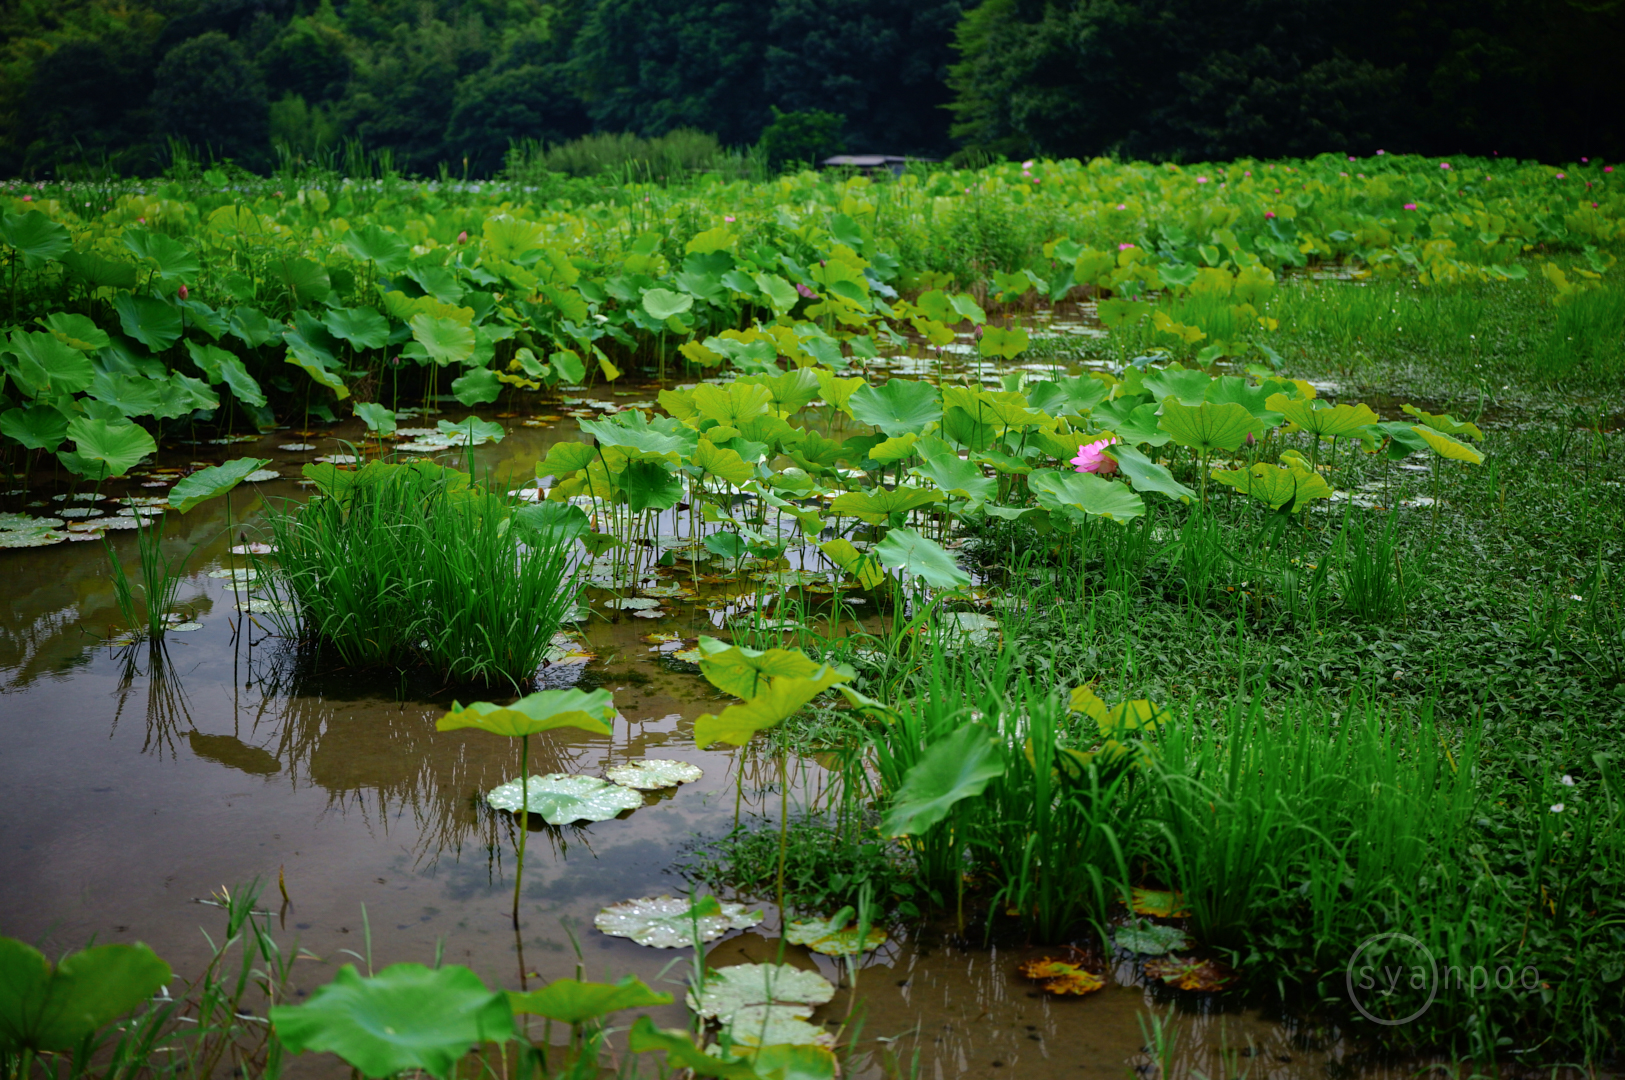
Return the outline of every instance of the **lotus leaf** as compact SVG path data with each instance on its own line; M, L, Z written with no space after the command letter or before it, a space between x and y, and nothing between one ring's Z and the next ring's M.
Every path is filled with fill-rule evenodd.
M1330 498L1334 491L1318 472L1296 466L1286 467L1259 462L1246 470L1213 469L1211 475L1214 480L1249 495L1274 509L1289 507L1294 512L1302 512L1314 498Z
M485 800L494 809L520 813L523 800L528 796L529 812L537 814L550 825L562 825L577 821L595 822L611 819L626 810L641 808L645 803L642 795L618 784L599 778L559 773L528 777L528 790L522 790L519 780L510 781L491 790Z
M725 1029L732 1043L748 1048L791 1045L831 1048L834 1044L834 1034L810 1023L804 1018L812 1011L803 1007L772 1005L753 1005L740 1008L730 1020L725 1023Z
M761 912L749 912L744 904L719 902L714 896L702 897L695 901L663 895L626 901L605 907L594 918L595 927L606 935L629 938L639 944L659 948L673 948L711 941L733 930L749 929L762 921Z
M66 438L69 419L60 410L50 405L36 404L25 408L11 408L0 414L0 435L13 439L27 449L54 452Z
M557 979L543 988L526 993L508 992L507 997L513 1013L540 1015L563 1023L576 1024L603 1017L620 1010L669 1004L673 1001L672 995L655 991L634 976L628 976L615 984L598 983L569 978Z
M856 579L862 588L873 589L885 580L885 575L877 560L861 552L849 541L844 538L820 543L819 548L835 565Z
M644 759L608 767L605 771L607 778L616 784L641 791L675 787L683 783L691 783L700 780L703 774L700 768L686 762L664 759Z
M449 1077L471 1046L486 1042L504 1043L514 1036L512 1014L504 994L490 991L472 971L453 964L435 969L416 964L396 964L364 980L350 964L342 966L332 982L317 989L304 1005L272 1007L269 1018L279 1039L291 1052L331 1051L368 1077L381 1078L415 1068L440 1078Z
M74 440L76 449L70 453L59 453L59 457L71 471L97 479L122 475L157 448L152 436L142 428L130 423L112 423L102 420L80 417L69 422L67 435Z
M43 260L58 258L69 252L71 241L68 229L38 210L29 210L26 214L14 215L7 213L0 216L0 240L24 256L26 264L31 267L38 266Z
M829 507L834 514L855 517L870 524L884 524L895 514L900 514L931 505L942 499L937 492L916 487L900 486L890 489L880 487L867 490L846 492L836 498Z
M691 989L685 1000L687 1005L701 1016L727 1023L747 1007L776 1006L800 1007L802 1016L810 1015L812 1007L828 1003L834 996L835 986L815 971L807 971L785 965L765 964L741 964L716 969L706 973L701 991L697 994Z
M860 942L857 925L851 922L852 908L845 908L829 920L807 920L790 922L784 929L784 938L791 943L805 946L814 952L832 956L853 956L879 948L888 939L885 931L872 926Z
M1185 405L1174 397L1163 398L1159 426L1179 444L1206 454L1218 449L1233 451L1240 447L1249 435L1262 433L1262 425L1244 406L1231 402L1216 404L1208 401L1194 407Z
M1076 960L1065 960L1053 957L1041 957L1023 962L1018 968L1018 972L1022 977L1038 981L1043 992L1058 996L1082 996L1102 989L1106 983L1102 977L1090 971Z
M965 587L971 583L971 576L960 568L947 551L933 541L913 530L899 527L890 530L885 538L873 548L873 555L883 566L897 570L908 577L922 580L931 587L947 589Z
M967 511L972 510L996 494L998 482L995 478L984 476L977 465L949 453L936 456L925 456L921 465L915 467L914 472L930 480L947 496L962 496L968 501Z
M825 667L812 678L777 677L770 680L766 688L741 705L728 706L720 715L704 714L695 720L694 737L696 745L703 748L721 740L737 746L744 745L757 732L774 726L793 715L821 693L838 683L850 679L852 674Z
M177 308L160 299L121 292L114 297L114 307L118 314L123 332L155 352L162 352L174 344L181 338L183 327L182 315Z
M1145 955L1158 956L1169 952L1188 948L1190 943L1185 933L1177 928L1137 919L1116 929L1113 934L1114 943L1120 949Z
M224 494L270 463L270 459L241 458L216 466L212 466L191 474L177 482L170 491L167 500L172 508L185 513L200 503Z
M754 1067L745 1061L725 1061L697 1047L686 1031L658 1029L647 1016L641 1016L635 1022L628 1036L628 1048L635 1053L662 1051L666 1053L666 1064L672 1071L685 1068L697 1076L712 1077L718 1080L763 1080Z
M1191 502L1198 496L1196 492L1177 481L1165 466L1155 463L1129 443L1118 443L1102 451L1105 455L1115 461L1135 491L1155 491L1180 501Z
M1092 474L1071 472L1064 473L1053 470L1036 470L1027 478L1041 508L1062 512L1079 522L1087 516L1104 517L1114 521L1125 522L1146 513L1144 500L1126 485L1113 482Z
M1477 449L1443 432L1427 426L1417 425L1412 428L1414 433L1424 441L1437 453L1444 458L1466 462L1470 464L1482 464L1483 456Z
M1289 400L1285 394L1277 393L1268 398L1268 407L1281 413L1287 421L1320 438L1349 437L1378 422L1379 418L1368 406L1343 404L1331 406L1320 400Z
M1131 909L1138 914L1161 918L1178 918L1188 916L1181 893L1170 891L1162 891L1136 887L1131 890Z
M85 390L91 385L96 373L91 361L82 353L50 334L16 330L10 334L9 351L16 356L18 379L33 396L70 394Z
M956 803L980 795L991 780L1004 774L1004 767L997 754L995 741L988 729L976 724L966 724L946 738L932 745L906 773L881 826L883 832L890 836L918 835L944 819Z
M943 415L942 399L935 387L925 382L902 379L892 379L878 388L865 386L852 393L847 402L850 413L856 420L876 426L887 435L893 437L912 432L918 434L931 422L941 420Z
M41 952L16 939L0 937L0 1052L15 1054L23 1048L37 1052L70 1052L100 1028L145 1002L169 982L172 970L143 943L96 946L70 954L53 966Z
M1224 989L1235 978L1225 967L1216 961L1191 958L1168 957L1164 959L1148 960L1144 966L1147 975L1182 990L1197 992L1214 992Z
M699 647L704 658L701 666L707 680L720 689L742 699L754 698L774 677L809 678L817 675L825 666L795 649L773 649L759 651L740 646L732 646L708 636L699 638ZM851 672L839 667L835 669L850 676Z
M1215 381L1207 373L1199 370L1168 369L1144 375L1143 386L1159 401L1171 396L1184 405L1194 407L1202 405Z
M737 1060L749 1062L759 1077L781 1080L834 1080L840 1073L836 1054L829 1046L820 1044L769 1044L758 1046L748 1046L736 1042L731 1051Z
M472 703L465 708L454 702L452 710L437 722L437 730L445 731L471 727L494 734L516 737L567 727L572 727L603 735L612 734L608 722L616 715L611 692L600 689L589 693L572 689L541 691L504 706L483 702Z

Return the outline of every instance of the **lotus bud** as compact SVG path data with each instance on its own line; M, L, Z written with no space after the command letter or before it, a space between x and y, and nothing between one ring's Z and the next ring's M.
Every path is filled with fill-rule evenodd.
M183 284L179 286L178 294L180 299L184 301L189 298L189 291L186 285Z
M459 245L468 243L468 234L466 230L460 232L457 238L457 242Z

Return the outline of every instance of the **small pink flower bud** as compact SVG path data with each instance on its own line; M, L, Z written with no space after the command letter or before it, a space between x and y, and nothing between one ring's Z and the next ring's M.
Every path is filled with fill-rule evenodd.
M178 294L181 300L186 301L189 297L189 291L186 285L183 284L179 286Z
M468 243L468 234L466 230L460 232L457 238L457 243L461 245Z

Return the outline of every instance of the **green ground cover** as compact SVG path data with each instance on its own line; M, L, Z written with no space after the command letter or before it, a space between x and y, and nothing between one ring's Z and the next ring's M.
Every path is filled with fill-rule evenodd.
M1111 956L1183 993L1266 1003L1388 1051L1503 1064L1606 1063L1620 1052L1611 1019L1625 1010L1625 784L1618 763L1625 709L1625 460L1619 402L1625 293L1615 287L1612 174L1466 162L1324 160L1189 168L1053 163L909 176L894 184L795 177L760 186L627 187L592 205L523 206L520 192L354 186L298 192L116 194L83 218L61 196L7 217L18 323L6 358L13 465L26 475L46 452L91 482L127 471L179 424L236 425L353 409L379 443L442 388L479 407L644 369L694 380L595 421L535 466L547 494L534 527L580 533L581 581L631 598L648 576L734 578L753 596L728 642L704 640L683 659L736 703L695 720L695 742L747 747L778 775L779 823L732 833L690 860L690 873L731 899L768 900L817 922L811 941L918 922L968 939L1071 944L1093 958L1064 973L1069 994L1098 985ZM1467 980L1437 989L1425 1017L1396 1028L1362 1027L1344 977L1364 941L1394 931ZM300 517L333 552L378 523L339 498ZM366 1055L296 1012L294 1042L390 1073L418 1061ZM815 751L839 779L815 805L790 806L792 768ZM342 623L302 595L287 632L342 642ZM496 495L479 501L483 535L525 527L525 509ZM1430 988L1406 987L1365 1001L1387 1019L1407 1015ZM1473 969L1513 972L1517 992L1475 988ZM446 1040L506 1039L502 1017ZM1180 932L1177 964L1139 946ZM632 1045L693 1053L649 1028ZM700 899L690 921L736 917ZM335 986L329 1002L388 989ZM471 1016L492 1005L468 986Z

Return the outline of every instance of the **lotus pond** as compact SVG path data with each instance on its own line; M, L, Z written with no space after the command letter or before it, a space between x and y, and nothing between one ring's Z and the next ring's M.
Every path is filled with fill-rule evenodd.
M1426 1069L1593 1073L1618 1066L1625 1001L1625 620L1616 585L1625 556L1624 305L1610 272L1619 235L1607 173L1514 166L1395 159L1163 168L1050 162L902 178L609 187L590 205L526 206L524 192L405 184L11 191L5 224L13 316L1 423L12 476L0 506L5 714L0 962L18 995L0 1002L0 1056L9 1075L210 1073L801 1076L1396 1076Z

